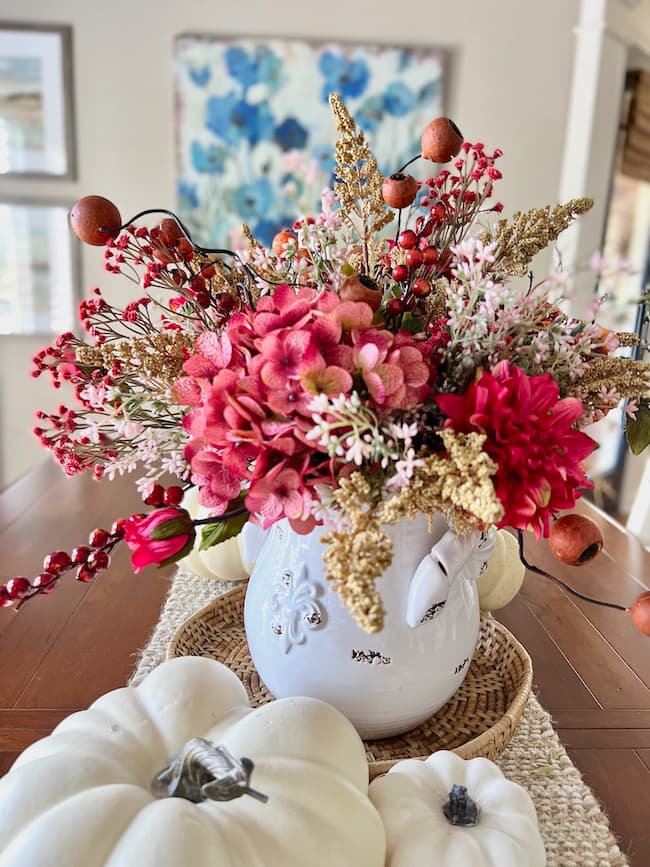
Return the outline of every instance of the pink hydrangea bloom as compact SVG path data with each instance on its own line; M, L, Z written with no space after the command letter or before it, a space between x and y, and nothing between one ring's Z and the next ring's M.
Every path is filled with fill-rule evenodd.
M174 384L174 397L191 408L182 424L192 437L184 453L192 468L192 481L199 486L199 501L218 515L227 510L229 502L246 489L246 505L266 524L287 516L295 526L309 526L311 503L317 499L314 486L322 482L334 483L337 476L346 471L346 458L331 459L325 448L306 436L314 425L310 403L315 394L333 397L350 394L355 388L368 405L381 412L414 406L431 394L432 370L411 335L396 336L373 325L373 310L363 302L342 301L336 294L307 287L297 289L282 285L269 295L259 299L256 310L245 307L230 319L222 335L203 333L196 341L195 352L184 364L185 375Z

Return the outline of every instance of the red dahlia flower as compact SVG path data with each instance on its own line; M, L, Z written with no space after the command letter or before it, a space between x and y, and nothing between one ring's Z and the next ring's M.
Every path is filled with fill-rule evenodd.
M584 411L581 402L574 398L560 398L558 385L550 374L527 376L523 370L504 361L496 365L491 372L481 371L463 395L437 395L435 401L448 418L444 424L458 432L477 432L487 435L483 448L498 466L494 479L495 491L504 508L504 515L499 525L533 530L538 538L549 533L551 516L557 511L572 508L583 489L592 487L580 463L592 452L595 444L587 435L574 429L574 424Z

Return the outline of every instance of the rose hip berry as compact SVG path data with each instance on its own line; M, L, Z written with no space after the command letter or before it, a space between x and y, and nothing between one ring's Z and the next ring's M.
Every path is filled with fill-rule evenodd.
M30 582L26 578L21 576L9 580L6 584L5 589L8 595L12 599L21 599L31 588Z
M126 519L117 519L113 524L111 528L111 535L116 538L120 539L124 536L126 521Z
M411 290L414 296L421 298L427 297L431 291L431 286L430 281L425 278L418 278L412 283Z
M398 246L402 249L411 249L415 247L417 242L417 234L412 230L408 229L401 232L398 237Z
M573 566L580 566L588 562L599 553L603 546L603 536L597 524L585 516L574 513L565 515L558 519L551 528L549 536L549 544L554 554L560 561Z
M155 507L163 505L164 489L161 484L155 484L148 496L144 498L145 504Z
M54 574L60 573L70 567L73 564L67 552L62 551L58 551L49 554L45 557L43 565L44 571Z
M0 608L3 608L12 606L14 601L5 588L0 588Z
M110 540L110 535L107 530L101 528L97 528L90 533L89 538L89 545L95 548L103 548Z
M96 572L91 569L85 564L79 568L77 572L76 579L82 582L87 583L93 580L96 576Z
M176 221L171 218L166 218L161 221L159 239L162 244L169 247L176 241L183 237L182 231Z
M418 184L414 177L398 172L386 178L383 183L382 190L383 199L388 206L395 209L401 209L412 204L416 197L418 188Z
M96 550L91 552L88 558L86 565L89 569L95 572L107 568L110 563L110 556L104 551L100 550Z
M95 246L104 246L107 241L116 236L119 232L122 220L118 209L111 201L101 196L91 196L84 197L75 203L70 213L70 223L75 234L85 243Z
M636 627L645 635L650 636L650 591L646 591L638 595L628 610Z
M411 268L416 268L423 264L424 259L423 252L417 248L409 249L406 255L406 261L407 265Z
M416 309L417 303L417 298L412 294L408 294L403 300L404 309L411 312Z
M91 552L90 548L86 546L78 546L72 550L71 555L72 563L76 565L80 564L85 563L89 556Z
M444 117L440 117L433 120L424 130L421 140L421 151L424 158L437 163L445 163L450 161L460 150L463 140L463 135L451 119Z
M445 205L439 202L433 206L430 211L431 217L437 222L441 222L445 219L446 212Z
M32 582L32 586L38 588L42 588L46 587L56 580L57 576L46 571L39 574Z
M179 505L183 498L183 489L179 486L170 486L164 491L163 502L165 505L172 506Z
M401 264L393 267L392 271L392 275L393 279L397 282L402 282L407 280L409 276L409 268L405 265Z
M386 307L388 314L395 317L398 316L404 312L404 306L403 302L399 299L394 298L387 303Z
M438 261L439 257L439 251L435 247L429 246L422 251L424 264L428 266L434 265Z

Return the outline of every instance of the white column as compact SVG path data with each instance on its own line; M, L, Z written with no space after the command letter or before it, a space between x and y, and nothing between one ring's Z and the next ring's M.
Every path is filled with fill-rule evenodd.
M626 527L629 532L638 537L643 545L650 548L650 459L646 458L645 467L641 481L634 501L632 505Z
M593 197L595 204L591 212L578 220L562 237L559 247L564 268L585 267L593 252L601 247L606 219L610 186L616 148L621 104L624 87L628 48L626 43L607 23L609 0L582 0L579 23L576 29L576 48L559 195L560 201L585 196ZM590 302L594 281L588 277L578 284L577 313Z

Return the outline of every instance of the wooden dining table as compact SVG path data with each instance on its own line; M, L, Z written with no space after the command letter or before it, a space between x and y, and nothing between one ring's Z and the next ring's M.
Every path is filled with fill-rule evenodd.
M650 640L636 631L628 615L578 600L542 576L528 572L521 593L496 615L522 642L533 659L534 691L553 719L554 725L571 758L608 813L613 831L633 867L650 865ZM0 609L0 776L25 746L49 733L64 716L86 707L101 694L125 684L157 620L173 574L173 567L133 574L124 545L115 552L110 568L91 583L79 583L72 572L63 577L53 593L33 599L20 610ZM0 494L0 579L39 574L45 554L85 543L90 530L110 526L114 519L143 509L130 478L98 483L86 477L66 478L58 467L49 462L39 466ZM577 510L595 519L604 534L605 548L597 558L581 568L565 566L554 559L545 541L526 538L526 558L586 594L627 605L650 584L650 554L616 522L584 500Z

